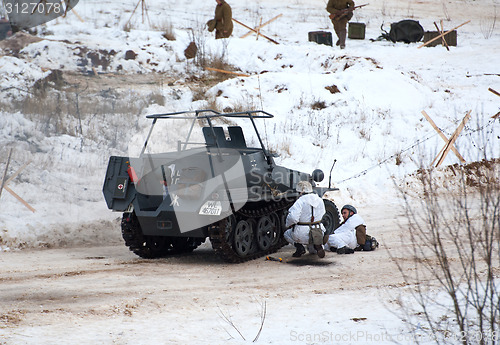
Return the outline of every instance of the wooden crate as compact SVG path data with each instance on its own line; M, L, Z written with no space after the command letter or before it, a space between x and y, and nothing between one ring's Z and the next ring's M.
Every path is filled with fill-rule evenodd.
M364 23L354 22L350 22L348 28L348 38L351 39L364 39L365 37L366 24Z
M450 46L457 46L457 32L458 31L454 30L444 36L445 39L449 47ZM423 42L425 43L438 36L439 36L439 32L437 31L428 31L424 32ZM440 38L436 40L427 45L429 47L434 47L438 45L443 45L442 43L442 39Z
M308 33L308 37L309 41L315 42L319 44L323 44L331 46L333 45L332 36L331 32L321 31L313 31L315 32L310 32Z

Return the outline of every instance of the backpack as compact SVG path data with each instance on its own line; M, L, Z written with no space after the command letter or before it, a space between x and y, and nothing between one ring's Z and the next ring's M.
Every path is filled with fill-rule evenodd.
M424 34L424 30L418 21L412 20L404 20L391 24L391 28L388 34L381 26L381 30L384 32L381 37L394 42L401 42L408 43L417 42L421 40Z
M372 251L379 247L379 244L375 237L368 235L366 235L366 240L364 245L363 246L363 251Z

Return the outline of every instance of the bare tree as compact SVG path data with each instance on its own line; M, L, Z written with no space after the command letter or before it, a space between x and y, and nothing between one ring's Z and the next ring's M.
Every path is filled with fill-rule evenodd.
M413 176L414 182L403 187L398 187L404 199L406 216L409 223L409 230L405 232L402 248L410 252L410 265L408 265L408 255L399 257L393 254L393 258L405 280L413 289L413 299L400 302L414 331L418 328L427 330L427 335L437 343L464 344L499 344L500 334L500 282L498 278L500 271L500 159L484 159L471 164L450 166L443 170L421 169ZM418 308L414 308L416 300Z
M227 312L225 312L218 306L219 311L218 315L222 320L233 328L239 335L245 342L246 340L243 334L237 326L232 319L231 315ZM267 311L267 303L264 299L264 301L260 303L260 309L259 313L260 319L260 326L258 331L252 342L257 342L263 329L266 317ZM235 339L234 338L229 330L224 329L231 339Z
M493 16L490 18L486 17L488 18L481 19L480 24L480 28L484 38L489 39L492 35L494 31L496 25L497 15L497 9L495 5L493 7Z

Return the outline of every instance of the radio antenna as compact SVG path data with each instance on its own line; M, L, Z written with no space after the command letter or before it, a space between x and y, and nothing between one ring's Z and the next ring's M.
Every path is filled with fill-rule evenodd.
M330 171L329 177L329 181L328 188L331 188L331 177L332 171L335 165L336 161L336 159L334 159L334 161Z

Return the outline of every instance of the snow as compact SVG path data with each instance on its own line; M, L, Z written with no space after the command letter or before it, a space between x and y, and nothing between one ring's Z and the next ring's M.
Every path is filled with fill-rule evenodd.
M307 31L333 30L326 16L325 1L230 1L234 17L253 27L281 13L281 17L261 31L281 44L277 45L254 35L239 39L247 30L236 24L231 39L216 41L202 26L213 15L214 1L162 0L148 3L148 12L152 27L141 18L141 8L130 18L136 2L83 1L75 8L83 23L72 13L39 27L39 35L43 40L27 45L16 55L0 54L0 104L23 100L36 82L48 76L53 68L69 73L90 73L89 51L108 61L96 68L97 72L121 75L149 75L163 81L157 85L145 86L130 85L131 97L142 97L155 88L166 97L164 106L158 104L147 107L138 115L112 114L87 116L80 120L73 116L37 115L0 110L0 170L3 174L9 148L14 149L8 176L26 163L31 162L8 186L37 210L32 213L4 189L0 201L0 253L25 248L120 243L118 214L108 211L101 190L109 155L137 152L149 130L148 114L205 108L212 98L220 108L245 106L274 114L275 118L259 125L267 146L281 154L277 164L309 173L319 167L327 175L336 160L331 181L341 190L330 194L338 205L352 203L359 209L370 209L375 199L380 206L398 204L392 180L412 173L423 164L428 166L444 143L420 112L424 110L449 138L470 109L472 117L455 144L467 162L500 156L500 127L490 118L499 111L499 99L488 88L499 91L500 33L497 25L488 38L485 28L496 18L491 8L500 4L498 0L454 0L443 5L442 14L434 2L390 1L372 3L357 12L353 20L367 23L366 40L348 40L345 51L307 41ZM384 308L379 300L352 302L353 290L335 295L341 306L359 311L371 321L362 322L365 336L359 340L335 338L360 331L350 317L360 317L358 313L337 314L338 318L325 320L326 306L319 313L310 311L309 305L331 305L331 295L316 295L298 300L299 306L277 305L266 321L266 330L258 342L313 343L373 343L365 334L402 334L403 324L398 316L378 312ZM205 343L217 321L201 311L186 324L186 315L181 310L176 316L144 315L131 323L121 318L109 320L93 333L87 333L85 323L72 330L34 326L25 330L25 338L15 338L20 343L51 343L58 338L70 343L144 343L151 344L165 341L160 332L186 327L193 330L200 321L206 329L169 338L171 343ZM418 19L426 30L434 30L433 21L443 18L446 30L472 19L470 23L458 28L458 47L418 48L421 43L407 44L368 40L379 36L381 25L409 18ZM216 84L205 95L208 99L193 101L193 92L187 85L188 74L211 75L184 58L184 51L194 34L199 35L209 56L223 56L234 69L251 76L231 78ZM235 316L243 324L244 315L251 315L256 305L246 302ZM167 41L158 27L173 25L176 41ZM138 54L134 60L124 59L128 49ZM459 162L451 152L443 165ZM295 329L308 329L311 333L290 333ZM145 341L141 330L146 328L150 337ZM183 124L176 125L175 132L183 130ZM123 30L129 18L131 29ZM328 91L334 85L340 92ZM60 125L66 132L57 131Z

